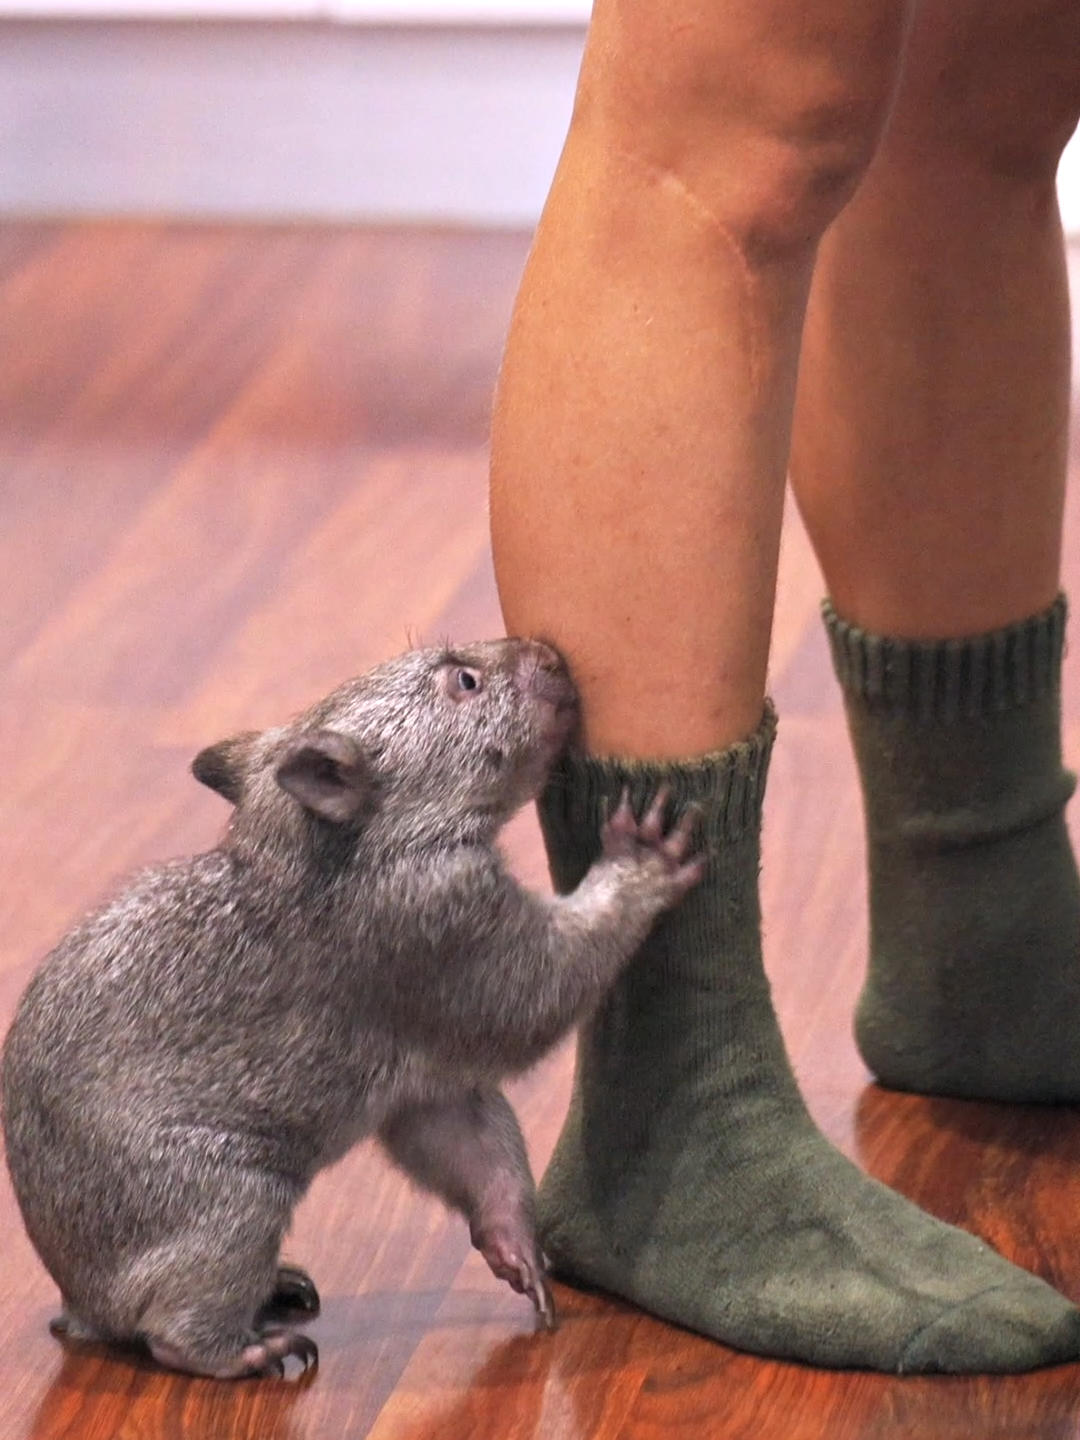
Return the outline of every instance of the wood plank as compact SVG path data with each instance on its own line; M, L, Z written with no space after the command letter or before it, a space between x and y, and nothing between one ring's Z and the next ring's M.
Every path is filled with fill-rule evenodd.
M192 752L236 727L275 722L356 670L418 638L479 636L500 628L485 525L484 448L489 398L525 237L389 230L1 224L0 237L0 689L0 870L0 1022L47 945L127 868L213 843L227 808L186 773ZM459 1222L413 1190L368 1146L319 1178L297 1215L288 1253L312 1269L323 1291L319 1371L307 1381L223 1385L166 1375L138 1358L58 1346L45 1329L57 1297L25 1238L6 1179L0 1187L0 1224L9 1281L0 1297L0 1440L359 1437L656 1440L663 1434L820 1440L1060 1438L1078 1428L1077 1367L1006 1379L930 1380L819 1372L742 1356L604 1298L557 1287L564 1320L557 1335L536 1334L528 1304L491 1278ZM848 1028L866 952L860 799L817 613L821 579L795 513L788 513L771 675L782 718L767 806L763 884L767 966L796 1069L822 1128L866 1169L947 1219L966 1225L1079 1300L1080 1111L988 1106L889 1094L869 1084ZM572 1047L566 1046L511 1089L538 1170L551 1152L571 1084ZM539 887L547 879L535 817L524 815L504 837L516 870ZM1066 674L1066 754L1080 760L1080 672ZM1074 491L1069 503L1066 583L1080 594L1080 512Z

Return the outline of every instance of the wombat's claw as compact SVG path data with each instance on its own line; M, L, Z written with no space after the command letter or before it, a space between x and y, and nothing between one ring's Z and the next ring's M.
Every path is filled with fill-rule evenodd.
M630 803L629 790L624 788L618 806L605 820L602 832L602 853L608 857L626 856L633 853L639 842L640 828Z
M555 1324L555 1308L541 1262L534 1256L530 1258L513 1238L498 1237L484 1239L478 1246L493 1274L508 1283L515 1292L529 1296L545 1328L552 1329Z
M610 840L632 841L638 839L638 821L634 812L634 808L629 801L629 785L624 785L618 804L611 815L606 815L603 824L603 839Z
M629 787L624 787L617 808L606 821L604 828L605 851L628 855L638 848L668 852L668 846L673 843L684 847L688 836L682 819L665 839L666 827L665 823L666 811L670 795L670 787L663 783L657 791L648 809L639 821L636 817L630 801Z
M690 805L683 812L662 842L663 851L674 861L681 862L692 853L697 829L702 816L701 808L696 805Z
M665 833L665 819L667 806L670 795L670 785L661 784L640 823L638 830L640 840L651 848L661 848Z
M706 868L706 857L694 854L694 836L702 812L695 806L689 806L670 829L666 829L666 813L670 798L670 787L662 783L640 821L634 817L628 788L624 788L617 809L605 822L602 838L602 854L607 859L642 858L648 853L663 859L672 887L671 901L679 898L700 881Z
M154 1358L168 1369L220 1379L283 1378L285 1374L285 1361L290 1355L298 1358L303 1366L298 1381L313 1375L318 1365L318 1351L314 1341L304 1334L288 1329L267 1329L223 1362L210 1363L174 1344L150 1337L148 1343Z
M539 1318L545 1329L554 1329L556 1325L556 1315L554 1303L544 1272L538 1260L531 1262L522 1255L514 1267L515 1273L505 1275L514 1290L530 1297Z
M552 1331L558 1329L558 1319L553 1297L544 1275L540 1273L536 1280L535 1286L528 1291L533 1301L539 1321L545 1330Z
M278 1267L273 1291L260 1313L260 1319L299 1313L308 1318L314 1318L319 1314L321 1306L318 1290L307 1272L298 1266L283 1264Z
M285 1374L285 1359L292 1355L301 1361L302 1367L301 1376L318 1368L319 1353L315 1342L303 1333L286 1330L280 1331L268 1330L263 1332L260 1342L245 1349L242 1358L248 1374L271 1378L283 1378Z
M552 1295L543 1271L522 1258L517 1268L516 1276L504 1275L515 1291L527 1295L531 1300L541 1325L547 1330L554 1330L557 1325L556 1311Z

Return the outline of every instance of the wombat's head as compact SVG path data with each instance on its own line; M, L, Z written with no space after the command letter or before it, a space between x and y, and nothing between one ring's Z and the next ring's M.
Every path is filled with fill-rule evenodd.
M566 666L553 648L535 641L505 640L448 649L417 649L379 666L340 687L286 728L240 735L203 750L193 763L194 776L237 805L237 824L256 829L299 809L323 825L377 833L380 843L391 846L465 836L488 837L541 788L552 765L577 724L578 698Z

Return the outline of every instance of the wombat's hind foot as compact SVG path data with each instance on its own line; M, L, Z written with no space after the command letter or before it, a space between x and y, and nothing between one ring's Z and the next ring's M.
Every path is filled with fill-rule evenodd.
M308 1318L315 1318L320 1314L321 1302L317 1288L307 1272L300 1267L283 1263L277 1269L273 1292L258 1314L257 1325L261 1328L264 1322L276 1319L284 1319L298 1314Z
M301 1378L318 1368L318 1350L314 1341L298 1331L267 1329L256 1339L243 1345L231 1358L221 1361L210 1361L188 1352L173 1344L151 1338L149 1342L152 1354L159 1363L168 1368L218 1379L232 1379L266 1377L283 1378L285 1373L285 1360L293 1355L302 1363Z
M473 1230L473 1242L496 1277L505 1281L519 1294L528 1295L533 1302L538 1318L545 1329L554 1330L557 1323L555 1307L542 1262L536 1250L531 1234L508 1226L494 1226L483 1231Z

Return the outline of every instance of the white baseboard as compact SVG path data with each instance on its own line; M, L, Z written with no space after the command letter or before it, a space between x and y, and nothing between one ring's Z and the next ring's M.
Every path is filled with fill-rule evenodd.
M339 24L326 15L361 17L392 0L174 0L178 5L273 10L281 15L320 14L325 18L180 21L85 18L0 20L0 213L29 215L156 214L181 217L405 220L531 226L539 213L566 132L584 36L582 23L550 23L559 15L581 14L584 0L405 0L416 24ZM1074 141L1062 164L1060 187L1066 229L1080 236L1080 142ZM148 0L6 0L27 7L134 6ZM548 23L500 25L499 16L531 5ZM439 13L465 14L471 4L488 24L436 24Z

